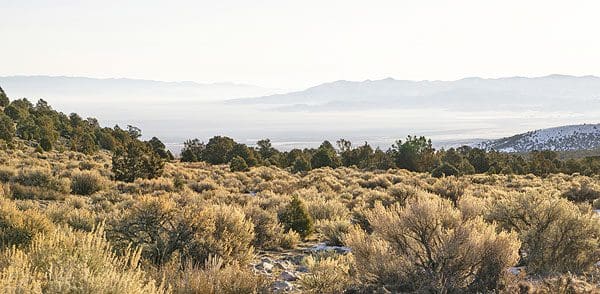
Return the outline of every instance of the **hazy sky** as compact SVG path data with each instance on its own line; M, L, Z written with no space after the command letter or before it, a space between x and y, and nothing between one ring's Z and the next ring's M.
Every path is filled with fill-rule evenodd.
M0 0L0 75L31 74L68 75L99 77L126 77L174 81L187 80L202 82L232 81L279 88L301 88L328 81L343 79L358 80L392 77L399 79L457 79L470 76L496 77L505 76L537 76L555 73L579 75L600 75L600 41L598 37L600 1L534 1L516 0L488 1L482 0L348 1L221 0L215 1L134 1Z

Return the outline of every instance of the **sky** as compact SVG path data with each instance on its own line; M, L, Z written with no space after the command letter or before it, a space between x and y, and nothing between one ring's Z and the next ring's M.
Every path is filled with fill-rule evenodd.
M499 1L476 0L360 1L267 0L171 1L135 0L126 1L0 0L0 75L58 75L100 77L124 77L171 81L232 82L252 84L273 88L300 89L335 80L361 80L387 78L418 80L452 80L468 77L541 76L551 74L600 75L600 41L598 37L600 1L503 0Z

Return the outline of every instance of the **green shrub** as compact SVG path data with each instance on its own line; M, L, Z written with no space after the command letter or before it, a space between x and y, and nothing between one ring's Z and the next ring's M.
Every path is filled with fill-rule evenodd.
M431 176L438 178L448 176L456 176L460 174L460 172L457 168L452 165L448 163L444 163L432 170L431 174L433 175Z
M90 195L103 189L105 185L105 181L103 177L97 172L93 171L84 171L72 175L71 180L71 189L72 193L80 195Z
M305 172L311 170L311 163L306 158L302 157L299 157L295 159L293 164L292 167L292 172L294 173Z
M291 201L279 214L279 220L284 226L285 230L292 230L296 232L303 238L305 238L312 233L313 229L313 221L306 208L304 204L297 196L293 196Z
M230 170L233 172L242 172L250 170L246 162L242 157L238 156L237 156L233 158L230 163Z

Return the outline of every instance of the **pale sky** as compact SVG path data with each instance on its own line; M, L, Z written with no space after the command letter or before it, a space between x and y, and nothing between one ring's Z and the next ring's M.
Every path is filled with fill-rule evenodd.
M311 0L295 1L274 0L162 1L138 0L133 1L0 0L0 75L32 75L37 74L100 77L122 77L174 81L190 80L200 82L240 82L276 88L298 89L329 81L377 79L392 77L398 79L454 80L466 77L539 76L550 74L600 75L600 41L598 37L600 1L455 0L375 1L315 1Z

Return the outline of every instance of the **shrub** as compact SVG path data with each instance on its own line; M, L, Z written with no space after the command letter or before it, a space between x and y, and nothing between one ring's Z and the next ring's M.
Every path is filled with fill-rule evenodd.
M0 199L0 250L13 245L20 246L27 246L37 234L50 232L53 228L53 224L43 215L33 210L19 211L13 201Z
M16 170L15 172L14 168L6 166L0 166L0 181L3 182L9 182L16 174Z
M0 292L5 293L9 292L24 293L32 290L47 293L160 293L165 291L156 286L154 281L147 278L146 274L138 268L139 251L127 251L124 256L117 256L104 238L102 227L92 233L84 233L74 232L69 229L63 228L46 235L37 235L33 240L31 245L23 249L6 250L0 258Z
M459 179L453 176L445 177L436 181L436 182L431 189L433 193L435 193L445 198L449 199L456 205L459 199L464 193L465 187L466 189L466 184Z
M72 193L80 195L90 195L103 189L105 185L105 181L103 177L97 172L89 171L84 171L72 175L71 180L71 189Z
M308 256L303 261L308 270L308 273L300 277L300 283L303 287L304 292L309 293L329 293L333 294L338 293L344 293L345 290L349 288L351 281L349 273L350 267L350 261L348 256L338 256L337 258L329 257L318 257Z
M181 239L181 242L189 241L189 237L184 240L183 235L189 235L189 229L183 226L178 225L177 211L175 203L172 199L165 197L157 197L143 196L135 201L130 209L128 209L115 221L109 233L110 238L118 243L122 248L126 248L130 244L140 248L143 257L156 264L161 264L167 261L175 251L181 248L181 244L171 241Z
M497 289L507 268L517 262L518 256L517 252L520 245L516 235L503 232L497 233L495 226L486 223L480 218L463 221L459 211L453 207L451 203L436 196L423 196L418 199L410 201L404 208L397 205L387 208L377 204L373 210L367 212L366 216L373 230L371 235L356 227L350 230L344 241L351 249L356 261L356 268L359 280L367 285L373 285L395 291L422 292L485 292Z
M284 232L284 228L278 222L276 214L262 209L257 206L248 206L244 211L247 218L253 223L255 236L253 241L253 245L259 248L266 249L273 249L280 246L280 240L283 236Z
M487 217L491 220L498 222L503 228L517 232L523 242L522 253L522 258L530 273L563 273L567 272L580 273L589 270L600 257L600 222L593 212L587 211L583 212L574 204L565 199L533 192L527 193L513 193L494 202Z
M241 172L248 171L249 169L248 165L245 160L241 157L239 156L237 156L233 158L230 163L230 170L233 172Z
M21 185L32 187L45 188L45 190L51 190L62 193L66 193L69 192L68 179L58 179L53 176L52 175L49 170L44 169L40 168L32 168L30 169L24 169L20 170L18 174L14 179L15 182Z
M181 294L193 293L200 294L239 294L265 293L268 291L269 283L268 279L264 276L255 274L247 268L243 267L236 263L228 265L223 262L220 258L211 257L204 263L204 267L200 267L194 266L188 263L182 268L178 262L174 262L162 267L157 277L166 279L166 284L170 286L174 293Z
M457 176L461 173L460 172L457 168L450 164L444 162L439 166L434 169L433 169L431 173L433 177L439 178L447 176Z
M279 241L279 246L284 249L292 249L294 248L300 243L301 239L300 235L296 232L292 230L290 230L282 235Z
M10 193L12 198L21 200L25 199L48 200L61 200L66 196L62 194L53 190L49 190L45 188L41 187L36 187L26 186L19 184L14 183L10 185Z
M331 245L338 246L344 245L343 240L343 236L348 233L352 225L349 220L322 220L317 222L317 229L323 236L327 245Z
M571 201L578 202L590 202L596 199L600 199L600 186L599 186L588 179L586 179L576 182L572 182L571 186L561 195Z
M252 222L246 220L244 213L239 209L231 206L219 205L213 205L205 208L197 214L194 220L194 227L197 229L194 233L188 249L190 259L195 263L201 264L211 256L220 257L224 263L229 264L236 262L244 265L252 259L253 255L253 250L252 243L254 239L254 232Z
M96 214L93 212L84 208L79 208L61 203L61 204L54 203L47 208L45 212L51 220L55 223L68 225L72 228L76 230L81 230L85 231L90 232L94 229L97 224L96 221Z
M285 230L292 230L296 232L303 238L305 238L312 233L313 229L313 221L306 208L304 204L297 196L293 196L291 201L279 214L279 220L284 226Z

